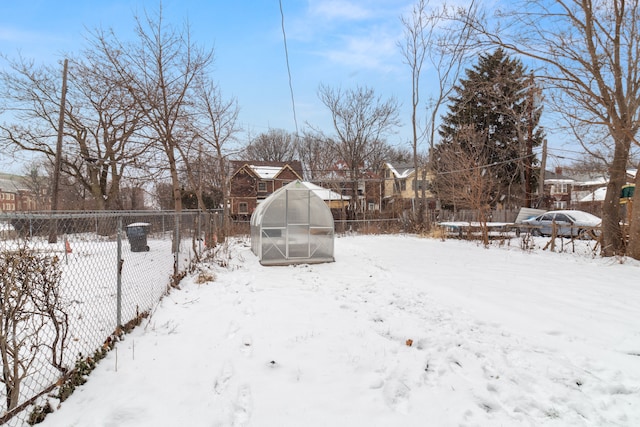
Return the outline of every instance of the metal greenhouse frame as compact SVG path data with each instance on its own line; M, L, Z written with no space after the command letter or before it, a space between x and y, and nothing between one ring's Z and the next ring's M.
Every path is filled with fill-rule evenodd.
M251 218L251 245L253 253L258 257L262 265L285 265L294 264L334 262L334 221L330 210L323 199L315 193L312 185L298 180L290 183L276 191L259 204Z

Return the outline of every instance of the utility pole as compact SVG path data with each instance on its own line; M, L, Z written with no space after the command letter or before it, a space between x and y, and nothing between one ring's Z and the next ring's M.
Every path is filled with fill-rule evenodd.
M544 200L544 182L546 166L547 150L547 142L546 137L543 141L541 159L540 175L538 181L539 197L540 201L537 207L540 207L540 203Z
M51 208L52 214L58 210L58 200L59 184L61 164L61 156L64 127L64 115L66 99L67 85L68 58L64 60L63 74L62 89L60 105L57 140L55 161L54 170L52 194L52 201ZM57 243L57 219L51 219L50 224L49 243Z
M525 172L525 204L528 208L532 207L532 168L533 146L533 121L534 99L535 90L533 74L531 74L530 80L528 106L528 129L526 147Z

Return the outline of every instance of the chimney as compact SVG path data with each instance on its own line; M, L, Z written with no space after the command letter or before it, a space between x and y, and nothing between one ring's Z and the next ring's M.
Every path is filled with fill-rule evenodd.
M556 166L556 167L555 171L556 175L561 176L563 171L562 167L560 166Z

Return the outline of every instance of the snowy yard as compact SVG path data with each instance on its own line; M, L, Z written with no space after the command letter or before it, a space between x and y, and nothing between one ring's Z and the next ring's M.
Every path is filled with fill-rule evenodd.
M281 267L262 267L245 242L232 248L236 255L230 269L210 267L216 280L202 284L189 276L178 290L165 297L153 316L121 341L98 366L88 381L43 422L44 426L516 426L640 426L640 263L632 260L594 258L588 251L578 254L523 251L515 238L509 246L484 248L472 242L416 238L411 236L359 236L336 238L335 263Z

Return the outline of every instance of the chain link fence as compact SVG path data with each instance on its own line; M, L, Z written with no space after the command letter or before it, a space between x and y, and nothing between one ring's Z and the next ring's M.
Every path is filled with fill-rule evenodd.
M50 399L64 400L85 377L99 359L110 349L121 334L137 324L152 311L171 286L177 284L208 247L216 244L222 222L222 214L218 212L117 212L34 214L0 214L0 362L2 369L0 380L0 424L20 426L38 423L47 411Z

